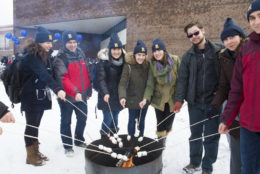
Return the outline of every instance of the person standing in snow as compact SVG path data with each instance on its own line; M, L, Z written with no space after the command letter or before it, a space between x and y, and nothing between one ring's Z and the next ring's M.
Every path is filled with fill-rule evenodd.
M74 153L72 142L71 123L72 114L74 109L76 116L77 120L74 137L74 145L77 146L86 148L84 133L87 117L86 118L87 110L87 100L92 94L92 89L89 70L88 69L85 55L82 50L78 47L77 40L77 35L75 31L66 30L62 33L62 37L63 47L59 51L57 56L54 61L54 69L56 78L61 86L64 88L67 94L67 101L58 100L60 108L61 116L60 129L61 137L65 151L65 156L72 157ZM81 113L84 112L85 114Z
M50 160L46 156L39 152L38 129L40 125L41 120L45 110L51 109L52 104L51 99L50 89L54 91L58 96L61 100L65 100L66 94L62 87L58 85L56 81L53 79L53 75L50 68L50 58L49 53L52 47L52 36L48 30L42 27L38 27L35 36L35 41L28 42L25 48L24 53L24 57L21 62L22 72L22 80L23 88L21 94L21 111L25 111L26 124L25 133L25 141L27 154L26 163L31 164L37 166L41 166L45 164L45 160L46 161ZM32 136L37 138L28 137L26 136Z
M219 55L221 66L221 70L219 82L219 86L215 96L211 103L212 107L219 111L224 101L228 99L228 94L230 90L230 85L232 77L233 70L236 59L241 46L246 42L246 35L241 27L237 25L233 22L232 18L227 18L225 22L223 30L221 34L221 39L224 44L227 48L222 49ZM240 129L235 129L229 133L230 135L230 148L231 152L230 163L230 174L241 174L241 168L240 145ZM239 126L239 114L236 119L230 127L230 128L234 128ZM207 111L208 117L214 116L214 113Z
M174 112L179 112L185 99L188 103L189 119L191 125L207 118L206 112L209 110L214 111L212 115L217 115L218 111L213 108L210 104L217 89L220 73L220 64L218 56L220 50L224 48L222 44L211 42L205 38L205 30L202 25L197 22L191 23L185 26L184 31L187 35L187 37L193 45L183 56L178 75L178 84L177 89L176 102L173 108ZM190 163L182 169L187 173L193 173L198 170L200 170L200 166L202 162L202 174L210 174L213 170L213 164L216 160L218 151L219 135L216 136L205 138L203 142L200 140L190 142ZM198 125L190 127L191 134L190 139L191 140L201 137L202 135L206 136L218 132L219 117L216 118L206 121ZM203 159L202 158L203 147L204 145L205 153Z
M0 101L0 121L6 123L14 123L15 121L15 119L13 115L8 109L8 108L5 104ZM1 126L0 128L0 136L2 133L3 132Z
M98 54L100 61L98 64L96 77L98 90L98 109L102 110L103 114L103 121L102 126L100 131L101 137L105 137L108 134L113 134L117 133L119 129L118 126L118 117L119 113L122 109L122 105L121 107L118 94L118 87L120 80L123 67L125 60L125 55L123 51L123 46L117 34L112 33L110 37L110 42L109 40L108 48L100 50ZM109 112L111 108L111 113Z
M128 130L128 134L132 136L135 132L136 118L138 121L138 127L140 130L140 136L144 136L145 118L148 107L147 105L141 109L139 105L143 98L147 80L148 76L148 71L149 67L147 55L147 48L142 40L138 40L133 52L126 54L126 62L124 65L119 86L119 95L120 103L123 108L128 108L129 113Z
M140 105L142 109L149 101L155 109L157 124L161 124L157 128L156 135L161 139L165 146L166 135L167 136L171 130L175 115L172 109L175 101L175 97L177 84L178 75L177 75L180 63L179 57L175 55L171 55L171 54L167 52L164 41L158 38L153 41L152 48L152 56L150 64L147 83L143 99ZM163 122L162 122L167 116L168 118Z
M259 74L260 64L260 0L254 0L250 5L247 11L247 19L251 28L253 31L249 36L249 40L241 47L237 58L234 67L231 83L231 89L228 96L228 101L226 106L222 115L222 121L219 127L219 131L221 134L225 134L229 132L230 127L236 118L239 111L240 117L240 149L242 166L241 171L242 174L259 174L260 172L260 101L260 78Z

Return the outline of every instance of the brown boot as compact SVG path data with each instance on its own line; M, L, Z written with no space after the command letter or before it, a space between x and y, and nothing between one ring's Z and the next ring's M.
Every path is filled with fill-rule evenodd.
M44 165L43 160L39 159L39 158L36 153L34 145L33 145L26 147L27 155L26 162L27 164L31 164L35 166L40 166Z
M37 156L40 157L38 158L45 161L49 161L49 158L43 154L39 151L39 144L40 144L38 140L34 141L34 145L33 143Z

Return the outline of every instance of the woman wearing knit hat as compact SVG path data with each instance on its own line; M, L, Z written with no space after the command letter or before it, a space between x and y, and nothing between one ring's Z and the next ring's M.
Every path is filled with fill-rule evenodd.
M155 109L156 116L158 125L156 134L157 134L159 138L162 138L164 144L167 135L168 135L172 128L173 121L175 116L171 108L173 108L177 82L177 75L180 63L179 56L169 54L166 50L163 40L157 38L153 42L152 47L153 55L151 59L150 64L149 72L146 89L145 90L144 97L140 105L143 107L149 101ZM163 121L167 116L167 120Z
M230 90L230 86L232 77L233 69L239 50L242 44L245 43L247 37L242 28L233 22L232 18L227 18L225 22L223 30L220 37L226 48L220 51L219 57L221 65L221 70L219 82L219 86L215 96L211 104L213 109L218 110L220 109L223 102L228 99L228 94ZM237 129L230 132L230 147L231 151L230 166L230 174L241 174L241 169L240 146L240 131L241 130ZM236 119L231 126L231 128L238 127L239 125L239 115ZM208 110L208 117L214 116L214 110L211 114Z
M23 70L21 83L24 84L21 95L21 111L25 111L26 124L25 133L25 141L27 154L26 163L38 166L44 165L49 159L41 153L39 151L39 144L38 139L27 137L27 136L38 137L38 132L41 120L45 110L51 109L52 102L51 101L51 96L49 88L53 90L57 95L59 99L65 100L66 94L62 87L60 87L54 79L52 75L49 55L48 55L52 47L52 37L49 31L42 27L38 27L36 33L35 37L35 41L29 42L25 48L24 53L24 59L22 59L22 64ZM36 128L30 127L35 126Z
M247 12L247 17L250 26L253 31L249 36L249 40L241 46L235 63L231 81L230 86L231 87L228 96L228 101L226 105L223 113L221 122L219 126L219 131L221 134L225 134L229 132L230 127L235 120L239 111L240 116L239 120L240 126L240 148L241 160L242 164L241 171L242 174L260 174L260 106L259 108L260 101L260 75L259 77L260 65L260 0L254 0L250 5Z
M119 95L120 103L123 108L128 108L129 113L128 130L128 134L132 136L138 130L135 130L136 126L136 119L138 122L138 128L140 132L140 136L143 136L144 132L145 123L145 118L148 106L147 105L141 109L139 105L143 98L147 80L148 76L148 69L149 67L147 55L147 48L142 40L138 40L133 52L127 53L126 56L126 62L124 66L119 85Z
M117 34L113 33L110 38L110 41L107 49L103 49L99 51L98 56L100 60L98 64L96 77L98 92L98 109L102 110L103 114L103 120L102 127L100 131L101 137L105 137L109 134L114 134L118 132L118 117L119 113L122 109L122 106L120 104L118 94L118 86L120 79L123 67L125 60L125 56L123 52L122 44Z

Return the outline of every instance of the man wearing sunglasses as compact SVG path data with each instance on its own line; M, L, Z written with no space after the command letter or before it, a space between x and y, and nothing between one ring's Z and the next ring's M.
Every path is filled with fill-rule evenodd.
M188 103L188 104L190 126L207 118L206 113L211 112L213 116L218 115L218 111L213 109L210 105L218 86L218 81L220 74L220 64L218 58L218 53L224 46L218 43L211 42L205 38L205 29L198 22L187 24L187 26L183 29L192 45L192 47L183 55L182 60L178 74L178 80L176 102L173 108L174 112L179 112L185 99ZM212 165L217 159L219 135L210 137L203 139L205 140L190 141L190 163L182 169L187 173L194 173L202 168L202 174L211 174L213 169ZM210 135L218 132L219 117L215 117L199 124L190 127L191 133L190 140L193 140L202 136ZM205 150L204 156L202 159L203 145Z

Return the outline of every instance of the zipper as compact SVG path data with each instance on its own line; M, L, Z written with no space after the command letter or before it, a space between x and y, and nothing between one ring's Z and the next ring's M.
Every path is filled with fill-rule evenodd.
M255 57L256 51L255 53L254 51L253 56L251 67L251 71L250 72L252 73L253 66Z
M253 102L253 106L252 119L250 127L251 130L253 130L253 126L255 114L255 107L256 101L255 103L256 97L256 93L257 79L258 75L257 77L260 62L260 58L258 58L257 69L256 68L255 82L254 89ZM255 58L255 51L253 55ZM253 65L253 62L252 63ZM252 69L251 70L252 72Z
M81 75L82 87L82 92L85 91L84 85L83 74L81 64L81 60L79 60L79 63L78 61Z
M205 54L204 53L202 54L204 63L203 64L203 93L205 93L205 76L206 76L205 72L205 68L206 64L205 66L206 63L205 58ZM202 103L206 102L205 101L205 97L204 99L205 96L203 96L202 99Z

